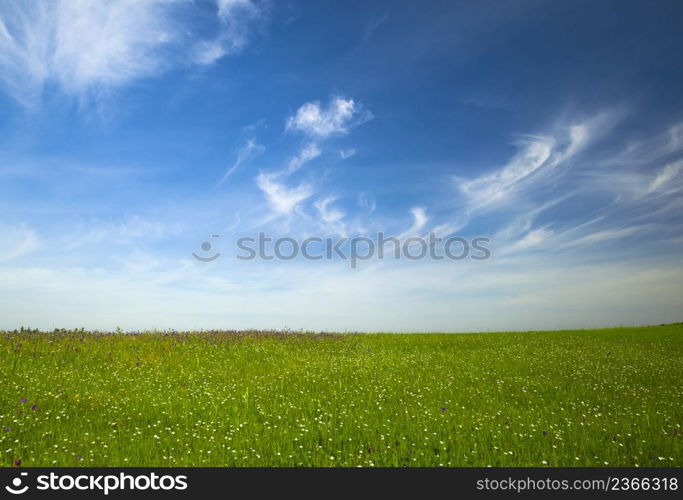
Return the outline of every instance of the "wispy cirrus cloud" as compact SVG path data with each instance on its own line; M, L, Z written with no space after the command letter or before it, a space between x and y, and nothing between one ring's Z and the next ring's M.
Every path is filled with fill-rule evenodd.
M627 167L636 166L641 166L680 152L683 150L683 122L677 122L654 134L648 134L631 140L617 153L601 161L600 164L607 166L622 166Z
M27 254L36 249L39 245L39 238L35 230L23 224L17 226L13 226L4 224L0 224L0 262L4 262L12 260Z
M544 134L528 135L523 136L517 141L518 153L501 168L472 179L455 178L459 191L465 196L466 210L470 212L481 212L503 207L514 201L517 195L548 185L549 178L553 176L557 177L567 173L567 168L562 172L557 172L558 167L565 167L578 155L612 128L621 116L621 112L607 111L577 123L556 125L555 130Z
M307 184L301 184L293 188L289 188L282 183L276 180L277 176L273 174L261 173L256 178L257 185L264 194L274 216L289 215L293 213L300 203L312 196L313 192L311 186Z
M265 17L267 10L266 3L249 0L217 0L217 12L220 25L218 34L214 39L201 41L196 44L192 54L194 62L204 65L209 65L228 55L240 52L247 43L251 29L252 24L256 21Z
M502 168L498 170L471 180L459 180L459 187L461 191L467 198L472 208L479 209L497 204L520 188L523 183L528 182L533 174L546 165L552 154L555 147L555 140L550 137L532 137L524 140L519 153Z
M316 143L306 143L301 149L298 154L291 158L288 163L286 172L290 174L298 170L305 164L320 156L322 152Z
M656 191L667 191L671 189L670 183L676 179L683 169L683 160L679 160L668 164L661 169L647 187L647 195ZM675 190L680 189L680 183L672 188Z
M357 151L356 150L355 148L349 148L347 149L343 149L339 151L340 158L344 160L351 157L355 155Z
M8 93L23 105L34 106L40 103L44 90L51 85L65 94L82 98L97 96L140 79L160 74L170 67L190 61L206 64L238 51L245 45L247 26L261 10L250 0L219 0L216 14L221 25L219 38L209 43L219 44L199 58L187 53L187 46L196 55L196 47L206 42L194 36L182 20L188 9L197 8L192 2L173 0L55 0L51 1L28 0L20 2L1 2L0 7L0 80Z
M520 255L526 252L563 252L569 250L576 252L592 247L603 249L617 245L626 250L625 241L639 242L636 248L646 249L648 241L657 242L663 248L675 243L680 227L677 223L683 196L683 159L675 158L661 166L661 158L676 154L676 150L667 139L670 135L668 131L650 136L638 142L638 146L622 149L608 161L593 161L589 158L577 164L569 164L555 180L550 189L544 184L532 187L531 192L537 196L533 203L534 209L517 218L513 218L494 238L499 244L498 256ZM561 214L556 220L545 218L544 222L536 221L553 208ZM592 208L588 211L576 210L577 204L586 203ZM511 211L515 205L510 203L505 208ZM562 158L572 156L564 152Z
M39 100L45 85L54 84L66 93L75 94L98 92L107 87L116 87L159 72L164 64L163 49L177 38L169 2L158 0L117 0L109 1L59 0L48 2L30 1L3 3L0 7L0 65L3 83L11 95L23 104L34 104Z
M302 183L295 187L287 187L286 178L298 170L305 164L320 156L321 151L315 143L309 143L304 145L297 154L289 159L286 167L275 171L267 172L260 172L256 179L256 184L265 197L271 213L269 218L276 218L293 214L301 203L313 195L313 187L307 183Z
M265 150L265 147L260 144L254 138L247 140L238 150L234 161L224 174L215 187L219 187L243 164L261 153Z
M410 211L413 218L413 222L411 226L402 236L414 236L420 233L424 229L428 222L429 218L424 207L413 207Z
M509 250L514 251L525 250L539 245L553 236L553 230L546 228L537 228L529 231L521 238L512 245Z
M347 237L347 231L343 220L346 214L343 210L330 206L338 199L335 197L327 197L317 201L314 205L324 228L330 230L342 237Z

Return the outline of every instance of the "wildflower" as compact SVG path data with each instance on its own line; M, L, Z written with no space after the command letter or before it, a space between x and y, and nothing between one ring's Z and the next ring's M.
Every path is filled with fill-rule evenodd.
M12 429L9 427L4 427L4 431L6 432L10 432Z
M22 463L21 457L13 462L13 466L18 467L19 467L23 464Z
M31 410L33 411L37 411L39 408L40 407L36 404L34 404L31 406Z
M25 398L21 398L20 401L22 403L27 403L28 401L28 399L24 397Z

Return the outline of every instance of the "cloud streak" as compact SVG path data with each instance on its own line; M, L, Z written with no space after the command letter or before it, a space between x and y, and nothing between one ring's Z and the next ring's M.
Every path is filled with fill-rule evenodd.
M668 164L658 172L654 179L650 183L647 189L647 194L657 191L663 191L670 187L670 183L675 180L683 169L683 160L681 160ZM680 188L680 184L672 189L676 190Z
M298 154L289 160L286 173L290 174L300 169L305 164L320 156L322 152L316 143L308 143L300 150Z
M35 250L39 245L39 239L37 233L32 229L27 227L23 224L17 227L0 224L0 263L2 263L21 257Z
M215 187L221 186L240 166L254 157L262 153L265 149L265 147L261 145L254 139L248 139L238 151L234 162L227 170Z

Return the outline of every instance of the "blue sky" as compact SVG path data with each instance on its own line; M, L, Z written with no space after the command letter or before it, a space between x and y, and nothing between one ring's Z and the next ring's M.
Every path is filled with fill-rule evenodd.
M683 301L683 12L679 2L497 1L466 2L194 0L55 0L0 4L0 328L32 327L147 328L276 328L384 331L455 331L584 327L681 321ZM493 257L486 261L370 260L352 270L345 261L238 261L234 239L260 232L281 236L425 235L432 230L442 235L490 236ZM212 233L221 258L207 265L191 257Z

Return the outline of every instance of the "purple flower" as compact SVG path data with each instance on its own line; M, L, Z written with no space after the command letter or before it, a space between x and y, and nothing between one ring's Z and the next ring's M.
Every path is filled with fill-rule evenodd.
M33 411L37 411L39 408L40 407L36 404L34 404L31 406L31 410Z
M19 467L23 464L22 463L21 457L13 462L13 466L18 467Z
M548 435L548 432L547 431L543 431L543 435L546 436Z
M4 427L5 432L10 432L12 429L9 427Z
M21 398L20 401L22 403L27 403L28 401L28 399L26 398Z
M445 412L447 409L447 407L442 407L441 410L443 412Z

